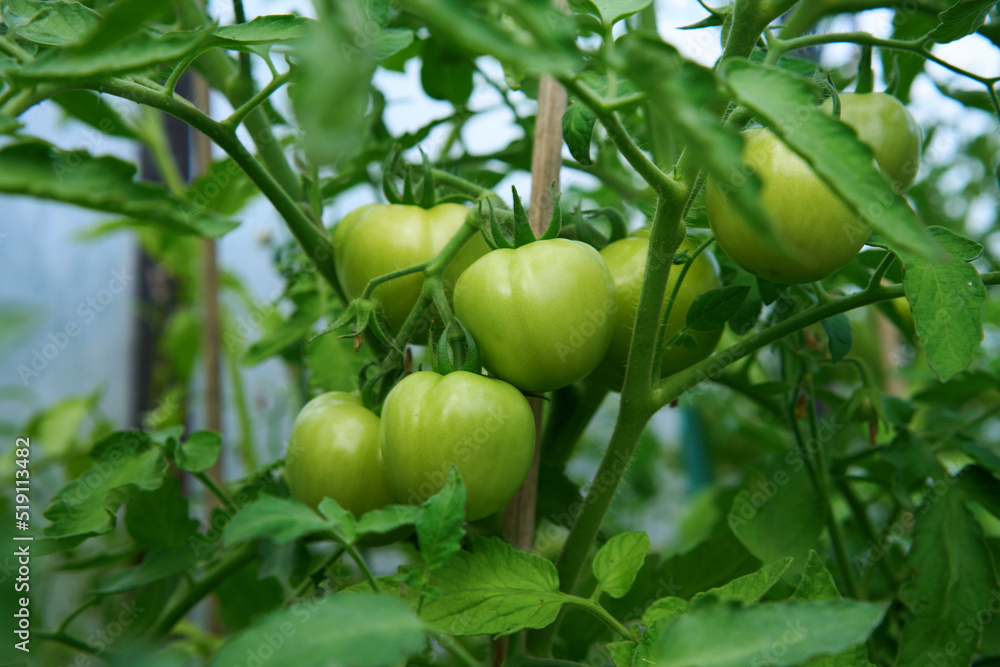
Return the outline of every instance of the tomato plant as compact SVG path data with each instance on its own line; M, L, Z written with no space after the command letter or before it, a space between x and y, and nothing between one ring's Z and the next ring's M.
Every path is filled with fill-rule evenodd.
M4 0L0 11L0 194L10 198L0 249L5 275L0 331L9 378L0 392L7 561L0 562L5 664L229 665L697 666L707 665L984 666L1000 662L1000 302L998 156L1000 20L994 0L833 1L469 0L288 0L286 14L253 15L268 3L131 0ZM75 206L98 218L84 230L61 219ZM116 247L138 258L105 276ZM65 256L62 234L94 243ZM124 377L105 362L128 357Z

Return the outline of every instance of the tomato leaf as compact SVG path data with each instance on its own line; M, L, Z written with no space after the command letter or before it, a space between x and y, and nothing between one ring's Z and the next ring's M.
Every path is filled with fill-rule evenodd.
M308 534L326 532L332 528L331 524L308 507L294 499L277 497L265 494L256 501L242 509L228 524L223 535L223 543L227 547L253 539L267 539L278 544L289 542Z
M940 249L903 198L895 193L889 178L876 167L870 148L859 140L853 129L816 107L815 87L808 81L776 68L765 67L733 59L723 63L720 71L724 81L738 100L745 105L790 148L807 162L821 180L866 221L896 245L923 257L933 258L940 255Z
M940 44L950 43L975 32L983 25L992 8L996 5L996 0L959 0L956 4L938 15L940 23L928 36L931 40Z
M203 430L192 433L185 441L177 445L174 451L174 459L180 469L191 472L202 472L214 466L219 457L221 446L221 437L218 432Z
M415 524L421 513L421 509L410 505L391 505L381 509L369 511L358 520L357 527L358 536L373 534L386 534L403 526Z
M0 150L0 192L26 195L74 204L86 208L124 215L174 233L198 235L217 238L234 229L238 224L209 211L201 210L174 196L161 186L135 180L136 166L110 156L94 156L84 151L61 151L40 140L29 140L9 145Z
M330 523L331 528L348 544L353 544L357 538L357 521L351 513L351 512L345 509L334 499L326 497L320 503L318 507L319 511Z
M95 593L103 595L119 593L135 589L160 580L179 574L192 566L198 559L196 551L185 545L178 547L169 547L159 548L149 551L138 565L117 573L106 580Z
M160 447L149 446L147 437L127 432L120 432L111 435L95 445L92 455L95 460L88 470L58 491L43 515L52 522L43 530L47 537L58 538L104 534L116 527L116 511L135 492L157 489L162 483L168 466Z
M593 572L604 592L615 598L621 598L629 591L650 549L649 537L644 531L616 534L599 549L593 560Z
M814 657L842 651L864 641L879 623L889 603L873 603L850 600L830 600L811 602L787 601L742 607L735 602L725 603L707 597L686 614L663 630L653 661L660 667L685 667L691 665L706 667L736 667L762 662L779 667L788 667L802 664ZM727 646L727 651L718 651L719 646Z
M750 290L749 286L741 285L732 285L710 290L698 296L692 303L686 315L686 327L696 331L716 331L724 328L726 321L736 314L746 298Z
M926 352L928 362L935 374L944 382L966 368L970 364L984 337L983 321L987 291L978 272L970 262L982 254L982 246L943 227L932 227L928 229L948 254L947 258L935 261L928 260L880 237L871 240L871 244L891 250L898 256L904 267L903 285L914 319L917 336Z
M456 635L494 634L507 635L526 629L544 627L555 621L561 607L569 597L559 592L558 577L554 565L547 559L519 550L498 538L486 538L475 541L473 552L461 551L435 572L433 583L441 589L442 597L438 600L425 603L421 615L424 620L445 632Z
M142 31L141 26L161 13L170 6L169 0L118 0L113 4L104 8L103 13L103 20L94 30L90 31L85 42L79 48L81 53L99 51L107 48L113 44Z
M168 476L158 489L136 493L128 501L125 517L126 528L137 544L147 548L184 547L193 552L187 544L188 538L196 532L199 524L197 520L190 518L188 500L181 493L180 484L177 478Z
M928 655L941 656L941 667L971 664L982 634L982 626L969 621L987 607L997 584L992 558L979 521L966 506L964 494L956 478L946 477L937 480L917 511L912 546L908 560L913 575L900 589L899 598L910 612L902 630L897 664L901 667L913 667L926 664ZM960 641L956 641L956 628L961 628Z
M612 661L615 667L631 667L636 650L636 643L629 641L619 641L606 644L606 648L611 655Z
M257 17L245 23L216 27L211 43L226 48L234 48L293 42L306 37L316 21L305 17L290 15L268 15Z
M576 12L590 14L600 19L606 28L610 28L618 21L642 10L651 4L653 0L570 0L569 5Z
M257 656L264 646L272 648L266 661L269 667L317 667L333 664L342 664L345 659L354 667L377 667L406 661L407 657L423 650L426 639L421 622L403 601L389 596L360 594L356 595L331 595L312 601L297 604L272 614L226 642L215 655L210 664L215 667L225 667L246 662L248 655Z
M8 29L7 37L11 39L15 36L43 46L73 46L83 41L89 33L101 24L101 15L79 2L62 0L53 1L33 0L5 0L0 7L0 16Z
M432 98L451 102L455 106L464 105L472 93L474 85L473 77L475 70L475 63L471 58L450 48L441 40L431 39L425 41L421 64L421 84L425 92Z
M695 595L690 602L676 597L662 598L652 603L645 611L642 618L643 623L648 625L657 620L666 619L671 620L687 612L693 605L706 596L711 596L721 601L735 601L746 605L759 601L781 578L794 560L790 557L785 557L765 566L759 570L737 578L723 585Z
M842 599L831 574L825 566L821 557L814 551L810 551L808 563L800 581L792 597L793 600L812 601ZM868 652L865 644L861 643L838 654L815 659L809 663L810 667L872 667L868 659Z
M579 102L572 102L562 117L562 128L563 136L572 156L583 165L592 165L593 161L590 154L593 132L596 121L596 117L590 108Z
M837 363L843 359L850 351L853 345L853 340L851 324L846 314L841 313L822 321L822 325L828 336L828 347L832 363Z
M421 515L416 522L416 528L419 548L422 556L429 567L435 568L440 566L461 548L461 541L465 534L463 525L466 499L465 485L457 468L453 465L443 489L423 503Z

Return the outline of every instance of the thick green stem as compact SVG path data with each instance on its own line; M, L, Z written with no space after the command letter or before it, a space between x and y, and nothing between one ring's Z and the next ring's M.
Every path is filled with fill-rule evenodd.
M326 233L318 228L287 192L255 158L240 141L235 134L188 103L136 84L120 80L114 80L95 85L96 90L161 110L187 123L207 136L224 150L244 171L279 212L305 252L342 301L347 302L336 276L332 244Z
M147 632L147 638L154 643L170 632L177 623L199 602L214 590L221 583L257 557L256 543L250 541L230 552L200 580L196 582L183 597L166 609L157 622L153 624Z
M667 347L664 343L664 339L670 316L683 282L691 266L698 256L714 242L714 237L705 240L688 256L688 260L684 264L678 277L674 284L669 298L664 306L657 337L653 366L654 372L659 370L664 352ZM659 381L658 371L654 381Z
M674 253L684 237L684 227L680 219L683 202L683 196L671 198L661 195L651 229L646 268L642 284L620 403L620 411L610 443L584 501L583 507L575 521L557 563L561 590L570 593L574 590L591 547L594 543L642 431L657 407L652 401L652 375L654 350L665 292ZM559 621L533 635L530 640L531 649L538 654L550 654Z

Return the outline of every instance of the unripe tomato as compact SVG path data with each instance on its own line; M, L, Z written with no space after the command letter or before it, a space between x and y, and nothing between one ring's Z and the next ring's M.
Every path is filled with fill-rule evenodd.
M756 231L744 217L727 193L727 184L720 184L710 177L707 184L707 210L709 223L722 250L739 265L755 275L777 283L796 284L812 282L827 277L847 264L864 245L871 231L870 226L856 215L827 187L804 161L768 130L760 128L744 131L743 159L757 174L762 181L761 199L773 222L775 233L788 251L787 255L771 241Z
M327 392L313 399L304 406L294 421L286 455L285 477L293 498L315 509L325 496L331 498L358 517L369 511L381 508L395 501L385 473L380 447L380 418L363 406L359 398L343 392Z
M381 448L389 483L399 501L414 504L424 501L442 488L452 465L458 468L467 489L466 518L471 521L485 517L501 509L515 494L527 475L533 457L535 432L533 413L525 397L511 385L496 379L459 370L445 375L424 371L408 375L392 389L383 405L381 431Z
M621 391L646 263L649 242L647 233L646 238L632 236L609 244L601 252L608 265L614 279L618 316L612 341L604 358L591 377L612 390ZM696 297L708 291L722 286L718 267L713 257L705 250L691 263L668 319L664 340L665 343L685 325L687 312ZM688 331L699 345L695 351L676 344L665 351L662 360L662 376L665 377L680 371L707 357L715 348L722 334L721 330L708 332ZM672 267L663 303L668 301L683 267L679 265ZM698 245L686 239L678 249L678 254L686 249L691 253Z
M519 248L495 250L478 260L461 275L455 290L455 312L478 342L485 367L492 374L525 391L542 392L557 389L576 382L590 373L604 356L613 334L616 317L614 282L605 261L593 247L563 238L533 242Z
M385 274L430 260L438 254L466 221L468 209L460 205L449 203L426 209L417 206L372 204L360 207L344 217L334 230L333 238L334 256L338 279L348 298L353 299L360 296L371 279ZM381 284L373 292L373 298L380 302L388 325L395 330L402 325L419 296L423 282L423 274L416 273ZM471 263L490 250L481 234L477 234L462 247L443 275L446 290L450 291L458 277Z
M840 95L841 120L853 128L861 141L870 146L879 165L895 184L899 192L905 191L913 184L920 166L922 131L914 118L898 99L885 93L868 93L864 94L844 93ZM832 114L832 99L825 102L821 108Z

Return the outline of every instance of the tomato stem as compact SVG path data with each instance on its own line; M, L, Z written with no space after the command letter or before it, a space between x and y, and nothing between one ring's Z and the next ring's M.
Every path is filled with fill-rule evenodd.
M664 341L669 318L683 282L692 264L714 241L714 237L709 237L704 241L689 255L687 260L682 267L678 278L673 287L671 294L664 307L657 336L652 369L654 374L654 382L658 382L660 378L660 370L663 355L667 346ZM683 333L678 330L678 334Z

